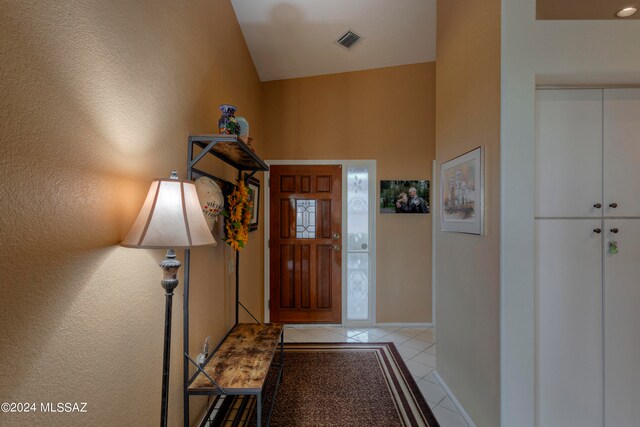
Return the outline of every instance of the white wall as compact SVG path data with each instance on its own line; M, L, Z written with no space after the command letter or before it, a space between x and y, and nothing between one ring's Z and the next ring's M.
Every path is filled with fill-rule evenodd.
M502 7L501 179L501 422L502 426L528 427L534 425L534 244L533 201L534 189L533 154L535 85L608 85L613 84L640 85L640 21L535 21L535 0L503 0Z

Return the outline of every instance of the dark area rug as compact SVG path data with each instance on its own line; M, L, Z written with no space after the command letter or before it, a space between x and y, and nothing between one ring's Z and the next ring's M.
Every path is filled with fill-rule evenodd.
M272 427L325 426L346 426L389 427L416 426L439 427L437 422L401 357L392 343L285 343L285 361L282 382L279 388L270 422ZM235 403L230 405L238 423L223 422L218 425L255 425L255 402L236 397Z

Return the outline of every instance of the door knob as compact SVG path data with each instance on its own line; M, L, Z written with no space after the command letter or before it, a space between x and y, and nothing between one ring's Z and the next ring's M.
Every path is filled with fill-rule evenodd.
M593 206L594 208L599 209L602 207L601 203L595 203Z
M593 229L593 233L594 232L598 234L601 233L602 230L600 228L597 228Z
M338 232L334 233L333 234L333 239L335 240L339 240L340 238L340 233L336 233Z
M613 208L617 208L618 206L618 204L614 202L610 204L609 203L609 207Z
M619 229L618 231L618 228L611 228L610 231L615 234L618 233Z
M341 249L342 248L338 245L333 245L332 248L334 251L339 252Z

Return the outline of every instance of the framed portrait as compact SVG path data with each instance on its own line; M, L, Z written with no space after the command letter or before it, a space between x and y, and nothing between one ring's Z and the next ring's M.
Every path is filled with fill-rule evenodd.
M440 170L440 219L442 231L468 233L481 235L483 231L483 200L484 196L483 179L484 168L483 161L484 154L482 146L443 163Z
M260 192L260 182L257 178L253 177L249 177L247 181L247 187L249 190L249 198L252 203L252 217L249 229L250 232L258 229L259 221L259 214Z
M380 180L380 213L387 214L403 213L426 214L430 213L430 181L426 180Z

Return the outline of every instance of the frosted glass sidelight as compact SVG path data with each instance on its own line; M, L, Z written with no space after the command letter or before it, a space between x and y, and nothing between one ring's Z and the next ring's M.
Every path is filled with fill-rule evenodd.
M369 308L369 253L348 253L348 317L352 320L365 320L369 318L368 308Z
M349 320L369 320L369 252L370 248L369 241L369 173L367 168L349 168L347 172L347 228L348 232L347 241L347 316Z
M347 193L348 203L348 251L368 251L369 243L369 196L368 192L369 184L369 177L368 170L364 168L350 168L348 171L348 189Z
M316 200L296 200L296 238L301 239L316 239Z

